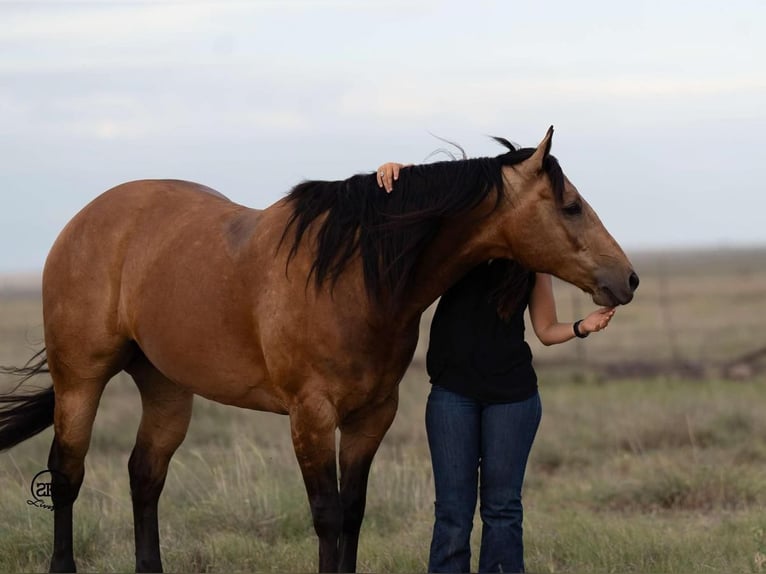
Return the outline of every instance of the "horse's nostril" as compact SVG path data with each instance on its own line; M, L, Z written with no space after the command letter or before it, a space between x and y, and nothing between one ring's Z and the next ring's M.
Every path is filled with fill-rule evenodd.
M632 291L636 290L639 284L639 279L638 275L634 272L632 272L629 277L629 285Z

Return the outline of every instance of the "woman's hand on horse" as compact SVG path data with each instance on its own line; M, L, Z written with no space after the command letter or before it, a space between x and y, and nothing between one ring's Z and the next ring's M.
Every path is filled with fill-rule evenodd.
M381 165L377 170L377 182L380 187L384 187L387 193L390 193L393 189L393 183L398 179L401 168L402 168L412 164L403 164L395 162L388 162Z
M598 332L606 328L614 315L615 311L615 307L603 307L591 313L582 320L579 326L579 330L584 333Z

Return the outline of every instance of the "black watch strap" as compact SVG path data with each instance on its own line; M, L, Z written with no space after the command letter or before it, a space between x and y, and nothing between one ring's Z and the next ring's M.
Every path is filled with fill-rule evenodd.
M585 338L591 333L582 333L579 329L579 325L581 324L582 320L583 319L580 319L573 324L573 331L576 337L581 338Z

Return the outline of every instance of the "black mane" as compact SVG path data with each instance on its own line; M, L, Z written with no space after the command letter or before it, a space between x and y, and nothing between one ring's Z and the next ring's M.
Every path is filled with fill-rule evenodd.
M510 150L498 157L456 160L413 166L402 170L393 192L388 194L378 187L375 174L361 174L342 181L305 181L294 187L286 198L294 209L282 237L283 242L290 228L296 228L288 262L294 256L307 229L318 218L326 214L317 235L317 253L311 269L317 288L328 278L334 283L357 252L361 254L366 288L373 299L380 300L382 293L389 293L393 302L399 301L412 280L421 252L437 233L444 218L465 213L476 207L491 193L495 193L499 204L501 198L498 192L503 186L502 167L517 164L529 158L534 152L534 148L517 149L503 138L493 138ZM557 200L561 201L564 184L563 172L554 156L546 155L543 166L553 185Z

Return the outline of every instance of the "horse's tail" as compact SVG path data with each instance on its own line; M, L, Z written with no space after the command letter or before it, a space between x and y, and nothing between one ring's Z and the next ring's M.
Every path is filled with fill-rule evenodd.
M0 451L8 449L37 434L53 424L55 399L53 387L24 392L17 392L20 386L32 377L49 372L44 348L37 353L22 367L0 367L0 374L22 377L20 381L10 392L0 394Z

